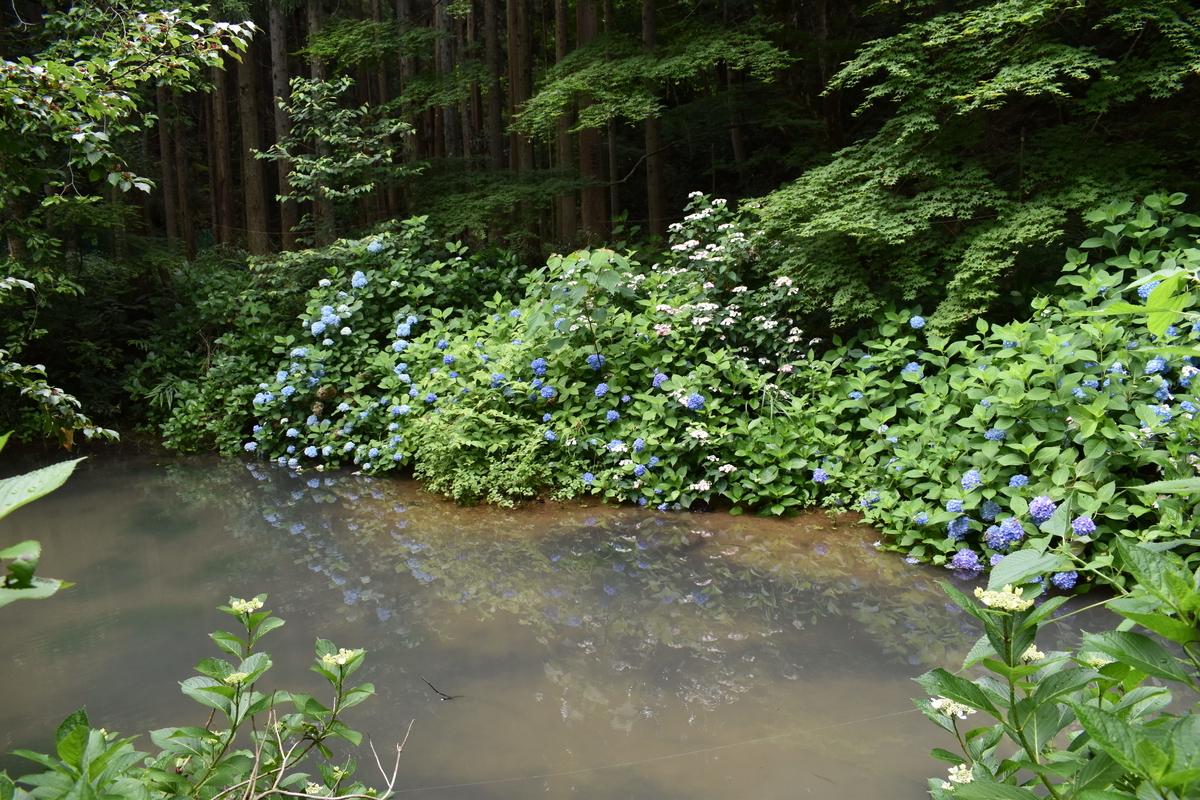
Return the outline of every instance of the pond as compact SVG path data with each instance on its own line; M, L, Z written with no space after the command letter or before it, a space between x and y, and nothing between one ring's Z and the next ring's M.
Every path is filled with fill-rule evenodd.
M263 592L286 625L263 640L276 665L261 687L319 692L318 678L308 671L315 637L370 651L360 677L375 684L378 695L346 715L385 752L415 723L403 755L398 791L421 798L523 798L534 794L596 798L925 798L927 777L945 775L928 750L953 743L914 709L910 699L922 692L911 678L937 665L956 669L980 633L972 619L947 603L936 583L947 571L910 564L873 546L876 534L852 515L767 519L575 505L513 510L458 508L423 492L412 482L341 474L295 473L284 468L203 458L154 461L152 455L92 458L60 490L0 521L0 543L39 538L45 551L40 573L77 583L48 601L18 601L0 612L5 647L0 662L0 749L53 750L53 727L71 711L86 705L93 724L130 735L169 725L203 725L206 711L178 691L200 658L220 655L206 635L232 622L214 606ZM1059 622L1041 649L1076 643L1077 631ZM23 760L4 754L0 762L11 774L31 771ZM382 785L361 757L360 778Z

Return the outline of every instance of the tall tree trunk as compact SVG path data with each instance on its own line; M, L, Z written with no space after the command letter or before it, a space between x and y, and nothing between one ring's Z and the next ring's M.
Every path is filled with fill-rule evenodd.
M262 163L255 155L261 148L260 140L256 74L257 70L256 49L254 43L250 41L238 64L238 102L241 137L243 201L247 248L254 255L265 255L271 252Z
M176 245L178 238L178 219L176 175L169 96L168 87L160 84L156 89L156 100L158 120L158 129L161 181L160 189L163 203L164 225L168 246L172 248Z
M510 101L510 119L522 110L525 104L532 96L533 50L530 0L508 0L506 7L508 19L508 65ZM512 133L510 143L511 165L515 172L524 172L534 168L534 156L533 145L530 139L518 133Z
M607 192L604 185L604 162L602 134L598 128L588 128L579 133L579 148L580 170L586 180L591 184L583 190L581 198L581 217L583 233L591 238L603 237L607 232L607 220L605 209ZM576 11L576 33L577 45L581 47L593 41L598 36L598 16L595 0L578 0ZM580 99L581 111L591 103L585 96Z
M560 196L556 201L556 237L561 244L568 245L572 243L577 233L576 198L573 193ZM574 169L573 144L573 137L571 133L572 117L571 113L562 113L556 121L556 166L563 170ZM562 62L570 52L569 33L568 4L567 0L555 0L555 52L556 62Z
M291 128L289 115L283 104L290 98L290 89L285 18L282 9L281 0L269 0L269 17L274 133L275 142L280 142L289 136ZM294 230L299 224L299 213L295 200L280 201L279 212L282 250L296 250L297 238ZM286 196L292 194L289 176L292 168L289 160L275 161L277 172L277 196Z
M656 114L645 119L645 139L647 195L649 230L652 236L665 237L667 232L668 216L664 171L665 167L660 122ZM642 0L642 27L644 52L651 54L656 46L657 32L657 13L655 0Z
M503 99L501 91L501 70L499 36L498 0L484 0L485 57L488 74L487 99L487 123L490 163L493 170L504 169L507 165L504 148L503 119Z
M314 190L312 217L314 226L313 241L319 246L331 243L336 235L336 224L331 203L322 194L323 187L317 186ZM306 6L307 28L308 36L310 40L318 35L324 24L324 15L323 0L307 0ZM324 81L326 78L325 67L319 56L311 55L309 61L310 75L313 80ZM312 144L319 157L329 157L331 152L327 142L319 138Z
M215 238L218 243L231 244L236 242L235 221L236 215L231 158L232 146L228 105L227 76L223 67L214 67L211 77L214 84L212 125L213 159L213 175L216 218Z
M617 147L617 136L618 126L615 118L610 118L607 123L608 169L610 219L615 219L621 214L622 210L620 194L620 183ZM616 24L614 0L604 0L603 10L604 14L604 29L606 36L611 36L615 31ZM611 53L606 46L605 62L611 62L612 58Z
M438 69L443 81L451 81L454 75L453 40L446 0L437 1L436 13L437 29L440 35L437 44L437 59ZM441 108L442 130L444 138L444 151L447 158L458 158L461 154L461 136L457 105L446 105Z
M173 99L175 114L174 122L175 142L174 152L176 168L180 225L185 257L194 260L196 253L195 228L190 206L190 160L188 155L186 131L177 94Z

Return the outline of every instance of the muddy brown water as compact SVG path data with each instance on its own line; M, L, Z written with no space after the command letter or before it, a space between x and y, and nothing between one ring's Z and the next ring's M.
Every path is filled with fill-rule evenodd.
M0 753L21 747L49 753L58 721L85 705L94 725L130 735L169 725L203 725L208 712L178 691L200 658L220 655L206 635L234 621L214 608L230 598L269 593L267 606L288 622L262 641L276 664L258 686L321 693L310 667L316 637L370 651L358 678L375 684L377 696L347 713L347 721L387 751L413 723L395 788L406 796L439 800L577 796L591 798L865 798L884 800L926 797L926 777L944 777L944 767L927 753L954 743L915 711L910 699L922 690L910 679L935 666L956 669L980 632L936 587L946 571L911 564L874 546L878 534L854 517L817 514L780 520L577 505L542 505L529 509L459 508L424 493L412 482L310 472L206 458L160 460L129 454L90 459L61 490L0 520L0 544L39 538L45 551L40 573L76 583L47 601L20 601L1 610ZM1056 623L1042 649L1077 642L1076 629ZM361 752L359 774L370 786L383 784ZM26 761L2 754L9 775L33 771ZM443 701L424 681L459 698Z

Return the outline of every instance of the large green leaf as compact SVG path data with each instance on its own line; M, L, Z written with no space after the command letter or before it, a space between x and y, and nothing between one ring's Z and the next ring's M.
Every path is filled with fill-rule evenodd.
M62 485L70 475L78 462L84 459L81 458L62 462L24 474L5 479L0 482L0 518L5 516L21 506L45 495Z
M32 586L24 588L0 588L0 608L12 602L22 599L43 599L51 596L61 588L72 586L74 584L60 580L35 577L32 580Z
M1085 636L1085 644L1111 656L1122 662L1150 675L1169 680L1190 684L1190 680L1177 661L1164 647L1148 637L1136 633L1121 631L1112 631Z
M1032 550L1022 550L1007 556L993 568L989 578L988 590L998 591L1005 585L1018 586L1037 576L1069 568L1071 562L1066 557L1055 553L1038 553Z
M1136 753L1136 746L1139 738L1135 730L1128 724L1112 713L1084 703L1072 703L1071 705L1079 720L1094 742L1129 772L1139 773L1140 769Z
M987 712L1000 719L1000 713L981 688L968 680L954 675L943 669L939 668L926 673L915 680L931 694L940 695L973 708Z
M1139 485L1132 485L1125 487L1137 491L1167 494L1172 493L1189 493L1200 492L1200 478L1191 478L1166 481L1161 481Z
M956 785L954 789L954 796L968 800L1041 800L1040 796L1027 789L1005 784L974 781L970 783Z

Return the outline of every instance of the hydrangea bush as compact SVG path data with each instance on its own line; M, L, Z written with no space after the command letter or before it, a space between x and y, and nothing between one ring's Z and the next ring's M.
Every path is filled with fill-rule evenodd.
M1186 316L1195 299L1186 290L1200 266L1196 217L1178 212L1184 196L1150 197L1139 210L1125 203L1092 214L1104 235L1082 242L1100 258L1072 249L1056 292L1034 298L1030 320L976 323L974 331L952 339L926 324L920 308L888 309L873 328L848 339L807 339L798 321L772 315L794 288L788 275L764 275L755 260L749 219L719 201L697 194L684 221L673 226L667 250L650 259L603 249L552 256L544 267L522 272L452 248L442 257L416 220L397 233L338 245L301 258L326 260L301 314L283 330L239 329L230 334L195 398L166 427L176 445L214 438L222 449L309 470L348 466L373 475L411 466L430 488L466 502L510 503L540 494L563 498L582 494L669 510L725 499L733 510L777 514L816 504L859 510L889 534L888 544L913 558L978 573L1023 547L1054 555L1051 583L1065 590L1099 575L1111 580L1111 539L1122 534L1149 541L1190 536L1194 506L1188 495L1129 492L1127 487L1196 476L1196 331ZM209 414L196 430L197 407Z

